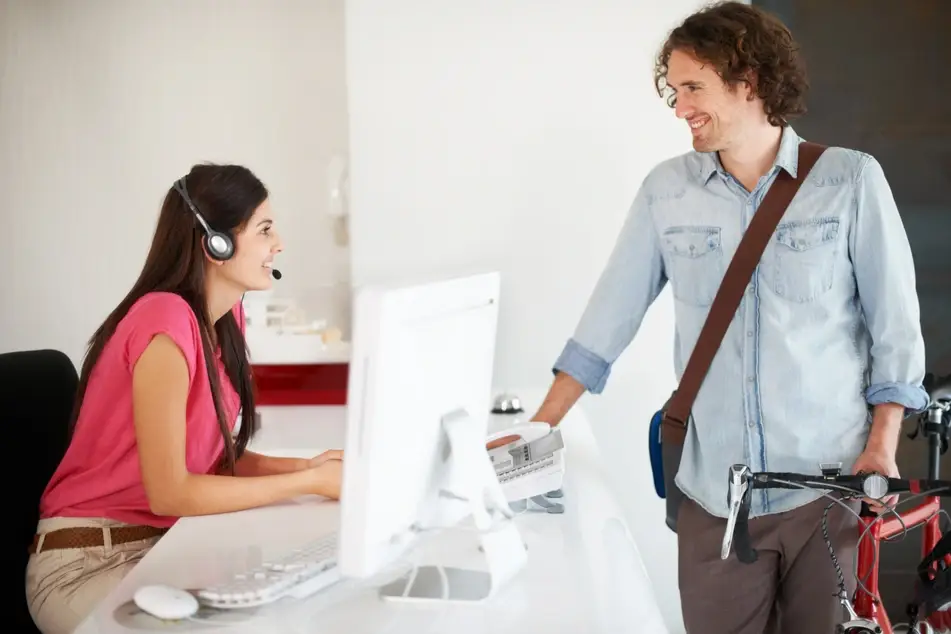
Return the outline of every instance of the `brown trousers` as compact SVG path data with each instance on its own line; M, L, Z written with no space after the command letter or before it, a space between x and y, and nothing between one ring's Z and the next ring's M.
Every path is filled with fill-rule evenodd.
M751 540L760 557L754 564L744 564L738 561L734 550L726 561L721 560L720 553L726 520L712 516L687 497L678 512L679 583L684 621L687 634L832 634L837 624L847 620L837 596L838 578L822 533L821 522L824 510L832 501L825 497L791 511L750 519ZM844 576L850 599L855 588L855 555L859 535L857 518L837 504L828 513L828 533Z

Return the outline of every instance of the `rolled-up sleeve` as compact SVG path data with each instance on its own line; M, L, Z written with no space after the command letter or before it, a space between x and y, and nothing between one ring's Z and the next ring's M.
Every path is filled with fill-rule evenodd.
M855 192L854 229L850 238L850 253L853 263L859 298L871 337L871 379L865 395L868 404L896 403L904 406L907 412L922 411L928 404L929 398L922 385L925 374L925 348L920 322L920 311L916 288L916 277L911 249L893 194L880 164L869 156L860 174Z
M605 268L596 285L573 336L568 341L553 367L555 373L564 373L573 377L592 393L600 393L606 385L613 363L633 339L647 310L666 284L663 261L656 229L651 216L646 180L632 204Z

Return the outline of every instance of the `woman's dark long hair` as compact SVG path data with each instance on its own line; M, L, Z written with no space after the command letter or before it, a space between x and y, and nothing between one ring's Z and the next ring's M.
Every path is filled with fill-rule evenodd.
M201 226L178 192L170 187L161 209L152 243L142 271L130 291L92 336L82 368L70 431L74 428L91 374L107 342L131 307L146 294L152 292L170 292L179 295L189 304L199 323L206 370L209 378L216 413L225 448L222 465L233 474L235 462L241 457L255 429L255 394L246 344L233 313L229 311L214 324L210 322L205 291L206 254L203 247ZM185 185L190 198L212 229L219 231L230 231L232 236L244 228L256 209L269 197L266 187L251 171L242 166L204 164L194 166L185 178ZM240 397L242 417L237 438L233 438L222 402L220 381L216 362L215 345L219 348L227 375Z

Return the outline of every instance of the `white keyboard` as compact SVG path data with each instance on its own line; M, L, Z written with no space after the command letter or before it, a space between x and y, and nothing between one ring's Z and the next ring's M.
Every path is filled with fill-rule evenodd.
M334 533L290 551L280 558L263 563L260 567L236 574L226 582L199 590L197 594L200 603L215 608L228 609L253 607L267 604L283 597L304 598L338 581L340 577L336 563L338 534Z

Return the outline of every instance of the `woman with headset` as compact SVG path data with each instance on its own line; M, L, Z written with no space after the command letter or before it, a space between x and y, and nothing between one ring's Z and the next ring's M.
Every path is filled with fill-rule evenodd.
M232 165L197 165L167 191L144 268L130 291L91 338L81 373L68 450L40 499L40 519L27 570L26 588L32 617L44 634L70 633L147 552L179 517L234 512L306 494L339 498L342 453L332 450L309 460L266 457L245 449L254 431L255 398L245 339L241 298L246 291L267 289L278 274L272 267L273 258L282 248L264 184L246 168Z

